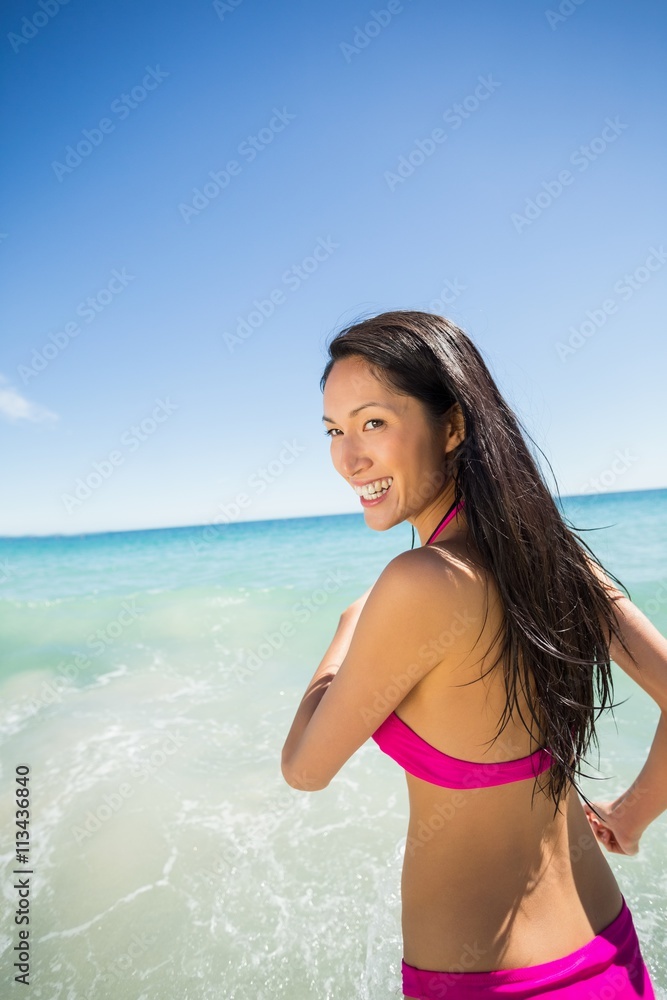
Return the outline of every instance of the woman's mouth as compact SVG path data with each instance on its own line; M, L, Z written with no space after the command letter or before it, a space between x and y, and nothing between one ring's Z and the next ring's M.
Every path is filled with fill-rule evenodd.
M355 491L359 496L363 507L375 506L380 503L390 489L393 482L393 477L386 477L358 487L354 487Z

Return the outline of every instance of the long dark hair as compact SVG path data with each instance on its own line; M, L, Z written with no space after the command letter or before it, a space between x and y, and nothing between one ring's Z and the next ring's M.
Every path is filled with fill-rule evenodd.
M438 425L455 402L460 405L465 423L465 437L452 454L451 474L455 487L455 501L465 498L465 512L472 539L497 584L505 613L502 645L491 671L503 660L507 700L493 743L509 723L514 707L529 733L516 694L521 690L545 745L555 757L542 790L554 799L556 815L561 797L581 772L579 765L592 742L599 748L595 720L605 709L614 708L609 648L612 631L628 654L614 614L612 597L587 560L605 569L587 544L566 524L523 437L535 443L501 395L478 349L461 329L443 316L401 309L366 318L339 331L328 345L329 357L320 382L322 392L335 361L354 355L366 361L377 378L392 391L418 398ZM595 689L600 700L596 707Z

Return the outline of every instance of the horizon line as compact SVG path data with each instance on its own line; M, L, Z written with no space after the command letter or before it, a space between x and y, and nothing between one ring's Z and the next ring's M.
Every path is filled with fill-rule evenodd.
M71 538L82 538L100 535L119 534L129 534L135 532L204 529L210 527L229 527L246 524L288 520L299 520L324 517L349 516L363 516L363 510L296 515L286 515L281 517L259 518L226 521L222 520L188 524L180 524L144 527L102 529L93 531L30 534L0 535L0 541L16 541L24 539ZM607 497L638 493L667 491L667 486L661 486L630 490L622 490L568 494L558 494L559 499L574 499L596 497ZM552 498L556 499L556 495L552 494Z

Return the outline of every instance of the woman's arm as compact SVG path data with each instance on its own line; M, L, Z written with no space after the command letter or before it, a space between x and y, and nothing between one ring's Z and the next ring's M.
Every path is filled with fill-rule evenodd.
M655 735L646 761L639 774L627 790L612 802L604 803L592 803L605 821L600 822L587 806L584 807L592 828L598 839L610 852L633 855L638 852L640 839L645 829L667 809L667 713L663 710L660 715Z
M311 792L323 789L409 693L435 666L434 657L427 652L429 639L436 641L451 622L465 623L464 632L478 624L474 617L469 620L463 613L468 592L458 568L452 565L444 576L442 563L431 559L431 553L416 550L400 553L385 568L365 600L359 599L342 617L335 637L316 673L299 708L283 752L281 768L285 779L292 787ZM440 600L434 602L433 593L437 587Z
M628 655L613 635L609 650L610 658L654 699L661 711L657 727L646 761L639 774L627 790L612 802L592 804L602 817L603 823L585 806L586 812L597 839L613 853L636 854L641 836L646 828L667 809L667 640L641 611L628 598L615 588L607 578L606 582L613 593L616 617L624 640L632 656Z
M372 589L370 588L365 593L348 607L341 615L333 638L311 680L302 699L283 747L281 765L283 772L293 750L298 744L320 701L347 654L361 611ZM300 786L307 776L301 774L299 782Z

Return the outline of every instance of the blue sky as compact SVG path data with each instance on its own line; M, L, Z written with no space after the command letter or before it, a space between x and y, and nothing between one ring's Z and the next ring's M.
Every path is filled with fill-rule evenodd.
M563 494L667 486L663 405L667 355L664 333L667 245L665 177L666 8L657 2L516 2L411 0L371 3L166 2L14 0L1 13L2 77L12 99L4 109L3 198L0 222L3 281L0 433L4 472L0 533L10 535L84 532L359 511L358 500L331 466L319 387L327 338L347 321L396 307L438 311L462 326L480 348L506 397L549 459Z

